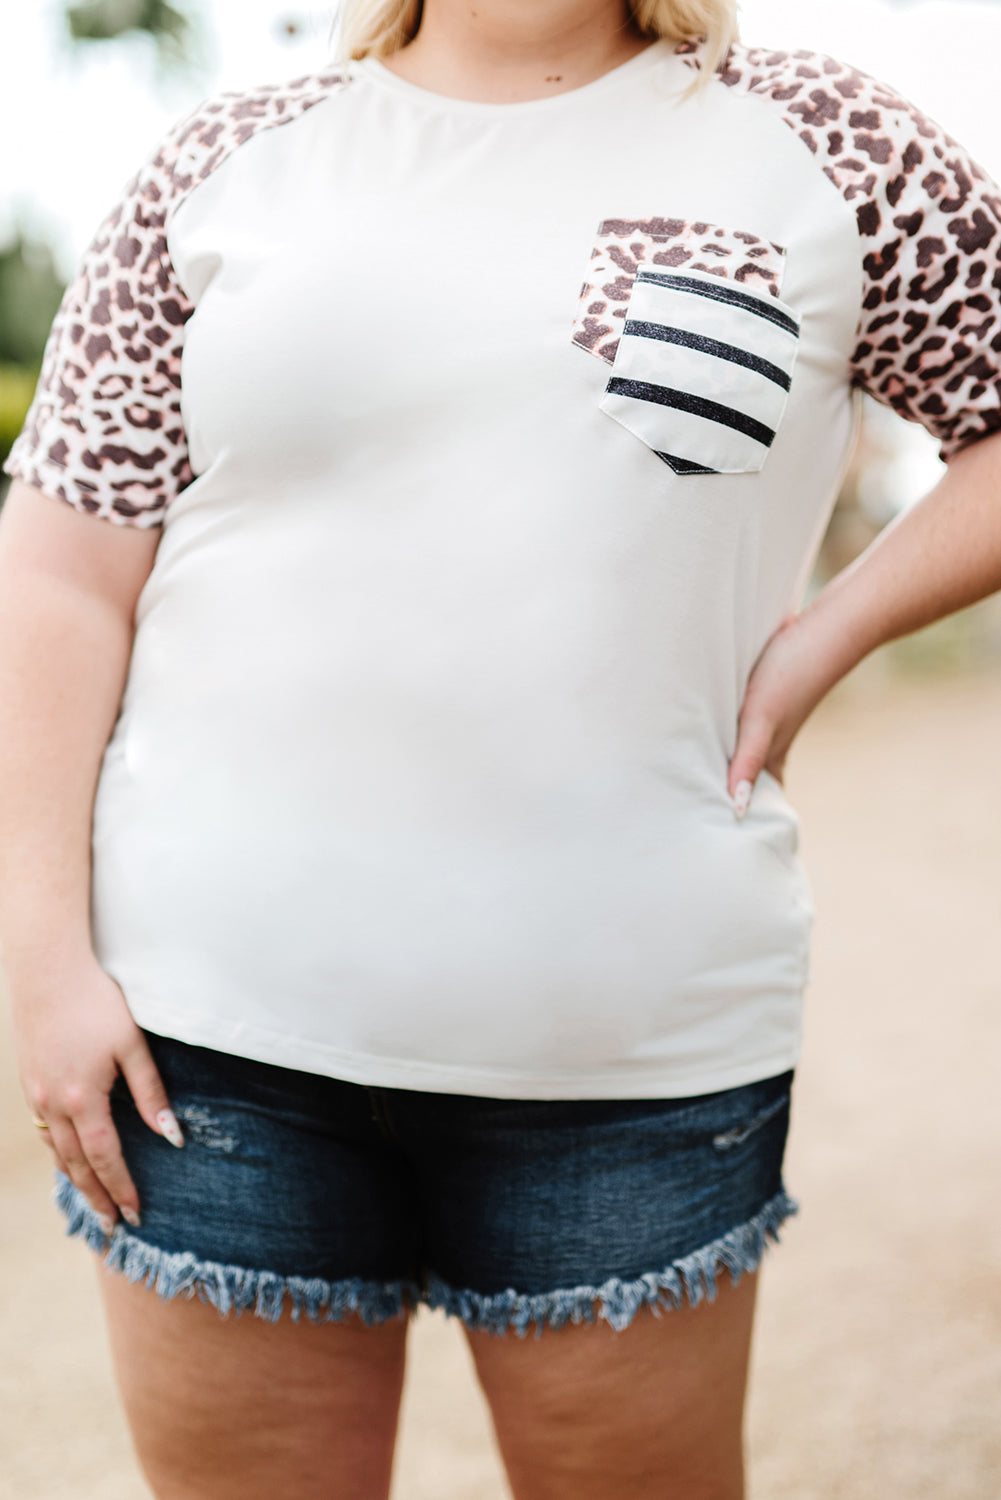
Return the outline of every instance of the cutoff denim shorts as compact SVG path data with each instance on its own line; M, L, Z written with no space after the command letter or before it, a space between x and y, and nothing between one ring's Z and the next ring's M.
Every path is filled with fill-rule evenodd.
M117 1222L109 1241L84 1196L58 1171L54 1197L73 1233L104 1254L104 1264L168 1297L198 1295L225 1315L246 1310L274 1322L287 1302L292 1317L333 1322L354 1311L370 1325L426 1305L498 1334L603 1318L621 1331L645 1303L655 1311L715 1298L718 1274L725 1269L733 1282L758 1266L767 1243L796 1208L781 1180L794 1072L718 1093L664 1100L519 1100L363 1086L146 1033L146 1037L186 1139L180 1150L145 1125L120 1074L111 1093L112 1113L141 1202L141 1228Z

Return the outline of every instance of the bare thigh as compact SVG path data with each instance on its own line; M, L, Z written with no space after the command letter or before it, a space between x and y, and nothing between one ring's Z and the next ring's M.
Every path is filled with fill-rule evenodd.
M287 1312L274 1324L247 1312L223 1318L213 1306L182 1296L165 1301L155 1292L99 1265L98 1272L119 1388L138 1457L157 1500L328 1500L386 1500L389 1490L405 1362L408 1319L396 1318L368 1327L355 1315L340 1323L293 1322Z
M644 1306L626 1329L616 1332L606 1321L543 1330L541 1337L492 1334L484 1330L466 1331L480 1381L488 1401L515 1500L714 1500L743 1500L743 1416L757 1277L746 1273L736 1287L722 1274L716 1301L654 1313Z

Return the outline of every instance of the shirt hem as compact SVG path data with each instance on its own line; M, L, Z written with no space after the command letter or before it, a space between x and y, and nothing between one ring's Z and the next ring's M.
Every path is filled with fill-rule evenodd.
M129 1010L139 1026L158 1035L261 1062L309 1072L367 1086L501 1098L546 1099L626 1099L692 1097L758 1082L794 1069L801 1053L799 1035L785 1049L706 1070L646 1066L628 1063L618 1069L562 1074L538 1074L516 1069L496 1069L384 1057L344 1051L316 1041L306 1041L260 1027L244 1025L223 1026L203 1016L129 998Z

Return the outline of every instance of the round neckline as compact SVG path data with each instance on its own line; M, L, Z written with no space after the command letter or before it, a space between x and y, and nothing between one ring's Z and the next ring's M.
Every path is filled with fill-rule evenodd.
M436 92L401 77L373 55L351 60L350 67L403 97L431 108L497 118L519 117L568 107L579 101L586 103L672 56L674 45L669 39L658 38L634 55L587 83L559 93L525 100L505 101L468 100Z

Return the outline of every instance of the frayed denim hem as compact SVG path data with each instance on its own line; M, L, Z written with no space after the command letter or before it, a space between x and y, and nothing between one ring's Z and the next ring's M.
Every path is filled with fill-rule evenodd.
M667 1269L628 1280L613 1277L599 1286L584 1286L531 1295L508 1290L491 1296L453 1288L432 1273L428 1278L423 1299L430 1308L443 1308L447 1316L458 1316L467 1327L501 1334L511 1328L522 1338L534 1320L538 1338L545 1325L555 1329L569 1322L578 1323L603 1318L618 1332L626 1328L642 1305L649 1304L658 1317L662 1306L670 1308L716 1300L718 1271L727 1270L735 1286L743 1274L758 1269L769 1239L777 1241L779 1226L798 1211L798 1204L782 1189L749 1221L689 1255L672 1263Z
M404 1280L383 1283L355 1278L332 1282L317 1278L303 1278L202 1260L187 1252L169 1253L147 1243L117 1222L110 1238L102 1230L96 1214L78 1188L60 1171L51 1197L67 1220L66 1235L83 1238L91 1249L108 1252L102 1263L109 1269L122 1272L130 1282L143 1281L166 1301L180 1294L211 1304L224 1316L249 1310L266 1321L277 1322L288 1296L293 1322L303 1313L313 1322L341 1321L349 1312L357 1312L366 1324L375 1324L400 1315L417 1304L421 1291L415 1283Z
M335 1322L356 1311L366 1324L381 1323L423 1303L460 1319L467 1327L502 1334L511 1329L523 1338L534 1321L538 1338L546 1325L552 1328L604 1319L617 1331L625 1330L644 1303L659 1317L661 1309L716 1300L718 1274L725 1269L735 1286L744 1273L757 1270L769 1240L778 1241L780 1224L798 1212L798 1204L782 1189L749 1221L662 1270L628 1280L611 1278L599 1286L581 1286L536 1294L521 1294L512 1289L490 1295L454 1288L429 1271L422 1286L411 1280L382 1282L351 1278L336 1282L282 1275L199 1259L189 1252L169 1253L147 1243L118 1223L109 1239L102 1230L96 1214L82 1193L59 1171L52 1198L66 1219L66 1235L83 1238L92 1250L106 1251L104 1266L123 1273L130 1282L142 1281L166 1300L182 1294L213 1305L222 1316L249 1310L266 1321L278 1321L288 1296L294 1322L304 1313L313 1322Z

